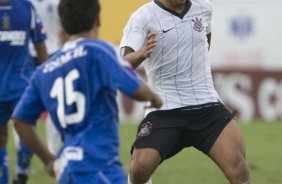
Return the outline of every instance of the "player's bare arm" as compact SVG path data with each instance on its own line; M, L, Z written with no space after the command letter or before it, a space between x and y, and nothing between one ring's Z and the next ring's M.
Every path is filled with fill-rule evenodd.
M36 43L34 43L34 45L37 56L38 63L37 64L39 65L46 61L48 59L48 55L46 46L44 41Z
M133 68L137 68L146 58L150 57L156 45L157 40L156 39L156 33L152 32L150 33L149 33L146 39L143 47L136 51L129 47L125 47L124 50L124 59L130 63Z
M148 87L143 83L142 83L137 91L133 96L134 99L141 101L149 101L151 102L151 106L156 108L160 108L162 105L163 104L161 98L156 94Z
M210 49L211 41L211 32L207 34L207 41L209 46L208 49Z
M48 149L43 143L40 139L34 127L34 126L24 123L18 120L14 120L14 126L16 130L20 137L27 146L37 155L38 155L44 164L49 175L53 177L55 176L53 169L53 162L55 158L55 157Z

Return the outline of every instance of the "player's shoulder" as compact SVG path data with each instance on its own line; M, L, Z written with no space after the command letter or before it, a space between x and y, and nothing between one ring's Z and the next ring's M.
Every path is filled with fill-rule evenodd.
M42 64L36 67L36 68L33 72L31 76L30 81L33 81L33 83L37 83L38 85L38 80L39 80L41 79L38 79L42 77L44 73L43 70L43 65L45 64Z
M146 22L151 19L151 17L155 14L151 13L155 11L153 10L157 8L156 3L152 1L152 2L147 3L138 8L138 9L131 14L130 19L136 21L142 21Z
M211 0L191 0L192 5L197 5L201 8L206 7L210 7L211 9L212 4Z
M211 15L213 11L212 7L212 3L211 0L191 0L193 10L199 12L209 12Z
M21 5L22 6L24 6L30 9L34 8L33 7L33 5L31 1L29 0L17 0L17 3Z
M82 45L83 45L86 50L91 50L93 52L98 52L110 55L116 57L116 53L114 45L110 42L98 39L85 39L79 43Z

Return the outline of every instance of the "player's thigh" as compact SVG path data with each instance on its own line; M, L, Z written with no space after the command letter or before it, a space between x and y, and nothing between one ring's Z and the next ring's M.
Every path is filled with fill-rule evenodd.
M176 154L184 148L183 137L184 137L183 132L187 129L185 128L186 120L184 115L180 116L178 111L170 110L162 110L149 113L143 120L140 124L137 130L137 135L132 147L132 160L131 164L139 165L144 166L154 167L158 165L164 160L168 159Z
M147 171L145 172L153 172L162 161L167 159L173 156L183 149L182 136L182 128L164 128L158 127L158 124L154 124L152 120L152 126L153 126L152 130L144 131L141 127L138 131L137 137L133 145L133 148L131 164L131 171L138 170L142 169ZM141 135L140 136L141 132L151 132L145 136Z
M209 156L224 170L229 167L233 166L245 159L245 147L242 135L239 127L233 118L230 123L228 123L221 133L212 147L209 153Z

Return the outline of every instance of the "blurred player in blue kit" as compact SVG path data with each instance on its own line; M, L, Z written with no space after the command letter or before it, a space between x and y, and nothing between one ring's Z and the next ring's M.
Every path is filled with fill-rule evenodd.
M48 59L48 57L44 41L46 38L41 22L38 18L32 5L29 1L23 0L0 0L0 82L0 158L0 184L8 184L8 161L6 148L8 135L7 124L13 111L25 88L28 85L29 79L35 69L34 63L28 48L29 42L32 41L35 47L36 52L38 56L39 64ZM19 176L25 175L29 168L31 155L31 151L20 141L20 146L22 151L17 153L18 160L17 163L17 168Z
M70 36L69 39L60 50L53 55L49 60L38 68L35 72L28 87L13 113L14 125L20 137L43 162L49 174L56 177L59 183L63 184L74 183L91 183L100 184L105 183L122 184L126 184L126 177L122 168L119 158L118 115L118 109L116 100L117 90L118 90L135 99L141 101L150 101L152 106L156 108L160 108L162 104L161 99L154 93L131 71L120 65L113 47L104 41L96 39L98 34L100 6L98 0L61 0L59 6L59 13L63 27ZM63 145L56 158L54 156L40 140L34 128L37 119L41 112L47 110L64 141Z
M45 41L49 57L53 55L62 45L66 40L65 40L62 29L58 13L58 5L60 0L30 0L34 6L41 20L47 35L47 40ZM48 147L51 152L55 154L61 144L61 142L59 134L56 130L51 121L51 118L47 115L46 121L45 122L46 138L46 142ZM33 47L30 47L30 51L32 55L32 56L37 57L35 52L34 51Z
M60 33L62 31L57 9L60 0L29 0L35 8L37 14L41 21L46 32L48 38L45 42L47 48L47 52L49 56L53 55L61 46L61 41L63 41ZM52 153L56 153L58 149L61 144L61 142L59 134L56 130L51 121L51 119L48 115L45 122L46 134L46 142L48 147ZM22 170L19 166L15 170L15 176L13 179L13 184L24 184L27 179L30 172L22 172ZM20 144L18 136L14 130L13 133L18 155L19 155L18 160L24 160L23 156L25 156L26 148ZM38 64L37 59L37 54L32 43L29 45L31 55L34 57L36 63ZM43 116L44 118L44 113Z

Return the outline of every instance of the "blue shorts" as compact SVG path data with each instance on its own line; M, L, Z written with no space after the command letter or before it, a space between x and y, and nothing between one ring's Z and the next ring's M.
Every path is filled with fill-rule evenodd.
M68 174L67 167L57 183L61 184L110 184L125 184L127 183L127 179L125 174L124 173L122 166L120 163L116 163L111 165L105 169L97 172L75 172L69 173Z
M19 99L5 102L0 102L0 125L4 125L4 124L8 123L9 120L13 112L13 111L17 104L19 100L17 100Z

